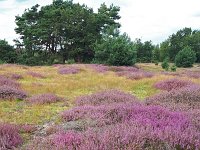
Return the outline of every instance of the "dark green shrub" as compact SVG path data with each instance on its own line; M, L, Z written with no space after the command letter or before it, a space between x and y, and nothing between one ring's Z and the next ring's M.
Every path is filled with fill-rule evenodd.
M75 64L75 60L73 59L68 59L67 62L67 64Z
M0 58L1 62L6 63L15 63L16 61L16 53L13 46L9 45L9 44L8 42L4 40L0 40Z
M171 66L171 71L174 72L176 72L177 67L174 65Z
M135 64L136 60L136 50L134 45L130 38L125 34L121 35L119 33L115 32L111 34L107 33L106 32L102 39L102 40L95 44L95 62L105 64L117 66L126 66Z
M165 58L161 65L163 69L165 69L167 72L169 69L169 67L168 58Z
M5 62L0 59L0 64L4 64Z
M178 53L175 58L175 63L177 67L186 67L184 68L188 67L192 67L196 60L196 53L188 46L187 46L180 51Z
M159 65L159 62L157 61L153 62L156 64L154 65Z

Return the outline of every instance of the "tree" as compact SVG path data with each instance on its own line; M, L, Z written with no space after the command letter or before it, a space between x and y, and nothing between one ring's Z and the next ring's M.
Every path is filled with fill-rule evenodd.
M184 28L178 31L174 34L173 34L166 40L160 44L160 53L161 59L162 61L165 57L169 57L171 62L175 60L175 56L177 55L179 51L183 49L184 47L189 46L191 47L193 51L195 51L197 59L196 62L200 62L200 31L198 30L194 30L193 32L191 28Z
M194 51L188 46L187 46L180 51L179 52L176 56L175 59L175 63L177 67L192 67L194 63L196 60L196 55Z
M170 45L169 40L166 40L160 44L160 61L165 61L163 60L167 57L169 57L169 47Z
M172 72L176 72L176 68L177 69L175 65L172 65L170 69L171 69Z
M142 44L141 39L136 39L135 46L136 44L137 56L137 61L140 62L151 62L152 59L154 46L153 46L151 41L146 41L143 43Z
M193 51L194 50L195 51L197 60L195 61L199 63L200 63L200 31L193 31L193 33L190 39L189 44Z
M168 53L169 51L169 57L171 61L174 61L175 59L175 57L181 49L182 49L186 46L189 46L189 38L191 37L192 33L192 29L190 28L185 28L183 29L182 29L178 31L177 32L176 34L172 34L169 39L170 43L169 49Z
M160 50L159 45L156 45L153 50L152 54L152 58L153 62L159 62L160 60Z
M15 63L16 61L16 53L13 46L9 45L8 42L4 40L0 40L0 59L2 62L11 63Z
M27 9L21 16L16 16L16 22L17 28L15 29L16 33L21 35L20 38L22 40L29 57L33 57L37 56L41 54L44 55L44 61L48 61L53 56L57 56L62 58L62 63L69 59L73 59L77 62L89 62L93 59L94 55L93 46L96 40L100 39L104 30L111 25L115 25L120 27L120 24L115 21L121 18L118 14L120 8L112 5L108 7L104 4L102 4L97 13L93 13L93 9L89 8L85 5L80 5L79 3L75 3L71 0L66 1L60 0L54 0L52 4L44 6L39 9L39 5L34 5L31 9Z
M161 65L163 69L165 69L167 72L169 69L169 61L168 63L169 59L170 58L165 58Z
M120 35L119 30L113 27L109 29L107 29L106 33L103 34L103 38L98 42L96 43L94 48L95 50L95 62L111 65L117 65L115 66L126 65L124 66L133 65L136 61L136 52L134 44L131 40L127 35L127 34Z

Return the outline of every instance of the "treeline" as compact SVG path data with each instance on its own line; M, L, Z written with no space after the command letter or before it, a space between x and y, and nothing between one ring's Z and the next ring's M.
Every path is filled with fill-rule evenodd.
M192 31L192 28L185 28L172 35L166 40L159 45L153 45L151 41L142 42L141 39L131 40L126 33L120 33L119 29L121 25L118 21L120 18L119 14L120 8L114 5L108 6L104 3L99 7L98 12L94 12L92 8L88 8L86 5L82 5L78 3L73 3L73 1L55 0L49 5L41 7L37 5L25 10L23 14L19 16L16 16L15 21L17 27L15 29L16 33L20 35L19 39L14 39L15 47L11 46L4 40L0 40L0 61L8 63L16 63L30 65L49 65L57 63L71 63L75 62L80 63L101 63L111 65L132 65L137 62L155 62L155 63L166 60L174 62L179 66L187 67L192 65L183 65L177 62L178 60L185 61L186 59L191 63L200 62L200 31L196 30ZM188 58L184 58L190 56L192 57Z

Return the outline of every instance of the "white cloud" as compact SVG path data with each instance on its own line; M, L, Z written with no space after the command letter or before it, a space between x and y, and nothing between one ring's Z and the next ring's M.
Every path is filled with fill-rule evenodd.
M121 27L122 32L127 32L133 41L136 38L142 38L143 41L147 40L151 40L155 43L159 43L165 39L170 35L180 29L186 27L191 27L194 29L198 29L200 26L199 18L200 14L199 8L200 4L199 0L146 0L86 0L74 0L74 2L84 3L91 7L95 10L105 1L107 5L113 4L121 7L120 15L123 18L119 21L122 25L122 29ZM30 0L23 2L17 3L16 0L6 0L4 1L0 1L0 20L1 18L0 27L0 39L6 38L10 42L17 37L14 31L15 25L14 20L16 14L22 14L25 8L29 8L37 3L41 5L51 4L52 0L36 0L32 1Z
M10 42L9 43L13 44L13 39L17 38L19 36L17 35L16 35L14 30L16 26L15 23L15 16L20 15L23 13L26 8L29 8L38 3L38 4L45 5L51 3L51 0L47 0L43 1L39 0L31 1L27 0L29 1L20 2L20 3L15 0L6 0L4 1L0 1L0 21L1 19L0 26L0 39L5 39Z

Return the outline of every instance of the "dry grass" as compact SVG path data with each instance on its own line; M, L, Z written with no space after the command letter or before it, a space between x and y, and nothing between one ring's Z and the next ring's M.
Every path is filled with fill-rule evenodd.
M47 122L51 121L56 118L57 114L61 111L73 106L74 100L77 96L89 94L108 89L117 89L128 92L132 94L141 99L143 99L156 93L160 91L151 86L156 82L167 79L174 78L170 75L163 75L157 74L151 78L146 78L139 80L131 80L124 77L119 77L112 72L102 73L98 73L90 69L84 65L75 65L81 68L81 72L77 74L69 75L61 75L57 73L58 67L52 66L32 67L13 65L0 65L0 74L16 73L22 75L24 78L17 81L21 84L23 89L31 96L36 94L49 93L53 93L59 96L66 98L68 105L64 102L59 102L54 104L37 106L39 105L30 105L22 101L0 101L0 122L6 122L18 124L43 124ZM161 67L153 64L138 64L139 67L145 70L156 71L156 72L161 71ZM26 73L28 72L34 72L42 74L47 78L36 78L31 76ZM188 79L200 84L200 79L190 79L185 77L182 79L188 80Z

